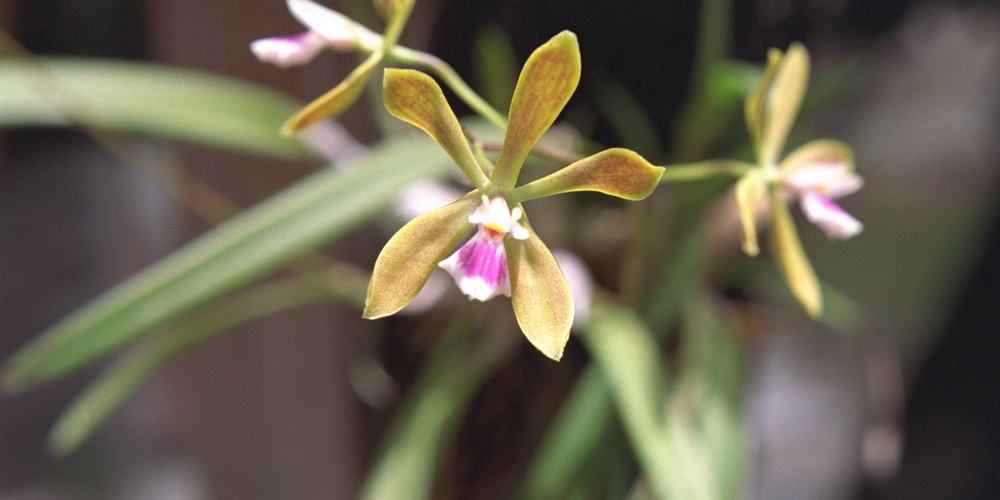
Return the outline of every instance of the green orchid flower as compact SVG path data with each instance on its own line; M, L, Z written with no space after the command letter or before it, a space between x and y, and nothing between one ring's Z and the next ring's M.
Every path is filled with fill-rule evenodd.
M795 43L784 53L776 49L770 50L767 68L761 82L745 104L745 116L757 157L757 164L736 183L735 192L743 232L742 247L746 254L753 256L759 253L757 237L757 216L762 207L770 206L770 232L771 248L783 276L793 294L811 316L818 317L822 312L822 294L817 277L803 249L788 207L788 201L798 200L805 215L831 238L842 239L853 237L862 231L863 225L831 200L859 190L863 184L861 177L854 173L853 154L850 147L838 141L823 139L810 142L798 148L779 162L779 157L798 111L808 83L809 71L809 54L803 45Z
M391 114L423 130L440 144L476 188L452 204L426 213L410 221L389 240L375 262L363 316L372 319L395 314L413 300L437 265L447 270L468 298L483 301L499 295L510 295L517 322L529 341L542 353L556 361L561 358L573 320L573 302L568 285L554 257L530 225L522 203L545 196L576 191L595 191L630 200L646 198L655 188L664 171L627 149L612 148L575 162L554 173L530 183L516 187L517 178L527 155L559 114L575 90L580 76L580 52L575 34L565 30L534 51L521 71L509 111L509 124L494 168L474 154L438 84L429 76L417 70L386 69L384 80L384 102ZM475 229L475 235L455 251L461 240Z

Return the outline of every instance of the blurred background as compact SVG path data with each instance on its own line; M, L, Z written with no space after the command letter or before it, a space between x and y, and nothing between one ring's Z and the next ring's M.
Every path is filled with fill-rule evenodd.
M853 145L866 188L843 204L867 226L860 238L830 245L818 231L803 229L803 240L820 276L865 308L863 332L849 338L796 325L774 328L750 345L747 402L752 464L747 490L751 498L999 498L1000 489L1000 381L995 354L1000 353L1000 205L996 196L1000 171L1000 6L993 2L822 0L734 0L730 54L741 60L760 64L769 49L802 40L813 56L813 84L836 90L799 119L817 137L833 136ZM348 498L355 496L396 399L363 400L356 383L359 370L385 363L390 387L405 388L412 379L421 339L381 335L352 308L308 307L266 318L204 344L160 375L82 450L66 459L52 460L44 449L44 437L61 410L94 372L0 402L0 499L176 498L183 499ZM81 132L19 128L0 132L0 354L5 358L55 321L210 227L165 193L164 180L127 167ZM613 111L623 99L642 104L645 139L633 147L652 160L684 146L670 143L672 125L686 100L698 23L698 1L420 0L400 43L438 54L481 89L472 41L484 33L504 33L519 61L555 33L568 28L579 35L584 66L581 86L563 117L586 135L608 145L620 144ZM270 86L306 102L337 83L357 64L354 55L325 53L308 66L284 70L256 62L247 45L256 38L302 31L282 1L190 0L0 0L0 27L33 54L137 59L217 73ZM521 349L487 385L487 395L477 400L436 490L445 497L491 498L503 490L528 450L518 422L552 414L552 408L521 408L520 397L555 398L569 375ZM314 162L283 161L183 144L163 144L171 162L242 206L250 206L321 166ZM369 228L324 251L369 265L384 236ZM375 118L363 104L343 115L341 123L363 143L377 139ZM321 2L376 27L370 7L362 0ZM540 377L557 381L543 389L533 382Z

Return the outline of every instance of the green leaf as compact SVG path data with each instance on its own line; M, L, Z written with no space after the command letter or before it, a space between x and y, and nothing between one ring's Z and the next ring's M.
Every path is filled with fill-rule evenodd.
M552 254L533 230L529 229L528 240L504 239L509 268L512 304L518 324L531 344L548 357L557 361L561 358L573 324L574 307L568 284Z
M580 191L594 191L630 200L642 200L654 191L665 169L654 166L633 151L619 148L613 148L598 153L571 164L548 176L515 189L509 196L512 200L521 201L562 193Z
M716 498L703 444L687 419L681 418L687 409L680 405L665 406L667 397L667 371L659 355L660 350L655 339L634 311L602 301L595 301L591 319L582 338L593 358L594 362L605 378L635 455L657 498L684 499L705 499Z
M695 409L698 426L703 432L706 449L720 493L719 498L741 499L740 492L744 490L747 441L743 427L743 408L742 401L744 372L738 335L732 328L736 321L725 313L727 304L717 304L714 295L703 290L692 294L686 302L682 329L685 333L680 345L682 388L676 397Z
M429 76L419 71L402 69L387 69L384 76L383 91L384 102L388 111L396 117L421 129L434 139L444 149L476 187L482 189L488 185L488 181L475 157L463 133L461 125L447 102L439 85Z
M325 271L321 274L308 276L309 284L296 277L265 284L204 307L158 331L130 349L81 393L55 423L48 439L48 448L57 456L65 456L71 453L131 397L155 376L166 363L185 350L209 338L238 324L276 312L307 304L337 300L350 303L359 302L363 294L365 277L352 273L337 272L331 275Z
M490 26L479 29L473 43L475 81L483 96L490 105L499 109L509 109L511 99L516 87L516 80L514 76L518 70L518 61L513 47L509 38L505 32L496 26Z
M407 395L384 438L382 449L365 481L359 498L376 500L413 499L430 498L434 478L442 458L450 448L464 411L478 390L509 352L511 344L501 347L478 336L468 335L481 330L457 320L438 344L416 382Z
M775 260L791 292L811 317L816 318L822 314L822 295L818 280L800 241L793 219L786 205L778 194L772 194L772 226L769 232Z
M516 497L527 499L542 499L565 498L584 462L596 452L601 439L605 436L612 421L612 403L607 384L601 374L591 365L580 374L572 391L556 417L529 468L523 494Z
M148 330L180 314L256 279L302 253L347 232L375 215L388 204L402 187L417 179L444 174L451 166L435 143L425 140L393 140L378 145L345 170L324 169L225 223L108 292L61 321L14 355L4 368L2 381L5 391L17 392L56 378L94 361L140 336Z
M90 59L44 58L0 60L0 126L52 126L65 127L90 126L129 132L148 133L213 146L289 158L307 157L307 152L297 140L281 137L277 132L285 117L299 105L291 98L268 89L231 79L183 69L145 63Z
M491 180L503 189L513 189L524 161L531 149L556 119L574 92L579 81L581 69L580 54L576 35L569 31L563 31L535 50L527 60L520 74L511 105L506 135Z
M368 290L363 316L369 319L375 319L394 314L410 303L423 286L436 266L454 250L456 245L473 228L467 217L481 204L476 191L446 206L423 214L405 225L387 242L377 258Z

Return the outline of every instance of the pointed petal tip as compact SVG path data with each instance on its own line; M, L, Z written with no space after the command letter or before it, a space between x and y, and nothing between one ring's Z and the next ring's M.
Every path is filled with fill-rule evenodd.
M551 346L546 349L536 345L535 347L539 349L545 356L554 361L559 362L563 356L564 352L564 345L559 347Z
M750 257L755 257L759 255L760 251L759 245L756 238L756 234L751 238L746 238L742 243L741 247L744 254Z
M821 319L823 312L823 305L821 300L814 303L802 303L802 305L808 315L813 319Z
M570 335L568 327L564 335L547 336L539 335L530 335L525 332L525 336L529 341L537 350L548 358L554 361L560 361L564 354L565 347L568 342Z

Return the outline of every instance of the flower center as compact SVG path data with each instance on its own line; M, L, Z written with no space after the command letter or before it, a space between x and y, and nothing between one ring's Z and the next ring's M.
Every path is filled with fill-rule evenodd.
M492 240L499 241L505 236L509 235L516 239L523 240L528 238L528 230L519 222L523 215L523 211L518 206L511 210L503 197L490 198L483 194L481 204L469 217L469 222L475 224Z

